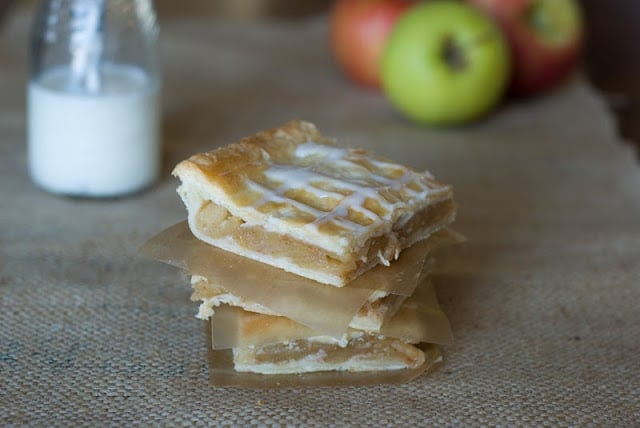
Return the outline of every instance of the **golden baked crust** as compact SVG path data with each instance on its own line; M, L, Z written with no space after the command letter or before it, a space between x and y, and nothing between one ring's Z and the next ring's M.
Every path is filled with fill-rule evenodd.
M456 213L450 186L440 184L428 173L419 173L396 163L375 156L364 150L339 147L333 140L321 135L313 124L296 120L278 128L259 133L222 148L206 153L197 154L177 165L173 172L182 182L178 190L189 212L189 225L195 236L204 241L227 250L327 284L341 286L380 263L388 264L400 251L452 222Z
M205 320L210 318L214 313L216 307L222 304L227 304L231 306L240 307L247 311L269 315L281 315L276 312L259 303L248 301L241 297L234 295L217 283L209 281L204 277L197 275L192 275L191 280L193 291L191 298L192 301L201 301L198 313L195 317Z

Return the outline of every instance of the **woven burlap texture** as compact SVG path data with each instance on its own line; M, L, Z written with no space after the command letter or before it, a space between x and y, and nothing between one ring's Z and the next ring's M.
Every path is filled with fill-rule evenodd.
M640 426L640 170L629 147L618 139L600 97L579 77L555 93L530 101L510 102L484 121L461 128L439 130L415 125L395 114L380 93L359 88L346 81L335 68L327 49L325 19L250 25L191 19L163 22L161 50L165 76L164 109L165 168L161 182L143 194L113 200L82 200L54 196L33 188L28 177L24 125L28 14L20 11L6 23L0 47L0 425L206 425L457 425ZM402 386L251 390L213 388L207 382L205 339L185 275L175 269L138 256L137 249L152 235L187 216L169 173L173 165L194 152L206 150L294 118L308 119L346 144L365 147L419 169L429 168L440 180L454 185L461 210L456 228L470 239L466 244L441 255L435 279L443 306L450 317L456 338L455 344L444 348L445 364L433 374Z

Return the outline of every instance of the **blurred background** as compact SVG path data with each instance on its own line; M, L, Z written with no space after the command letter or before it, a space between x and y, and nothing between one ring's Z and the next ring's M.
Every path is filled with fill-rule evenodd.
M640 56L636 54L637 44L640 39L640 2L636 0L581 0L586 21L588 39L584 56L584 69L586 74L595 85L604 92L618 118L621 134L636 144L640 141ZM217 0L213 1L191 0L182 1L168 0L155 0L155 5L161 22L168 19L191 17L237 20L249 23L258 20L285 20L298 19L326 13L332 2L331 0ZM4 20L10 19L11 9L20 5L33 5L37 0L0 0L0 25L6 24Z

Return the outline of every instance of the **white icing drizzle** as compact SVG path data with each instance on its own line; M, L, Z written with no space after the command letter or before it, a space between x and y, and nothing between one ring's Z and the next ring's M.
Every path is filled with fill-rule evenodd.
M314 217L315 221L304 226L316 229L320 225L327 223L335 223L351 231L356 235L364 232L372 225L377 225L392 218L395 208L410 207L413 199L419 200L426 197L430 190L423 178L425 177L396 164L366 157L361 153L354 150L309 141L297 147L292 165L275 164L268 155L263 158L270 164L263 174L270 181L279 184L273 189L254 181L249 184L264 196L255 204L256 210L268 203L282 203L290 206L296 210ZM337 201L335 208L326 212L285 196L288 191L302 189L319 199L330 198ZM372 223L364 226L349 219L349 210L357 211ZM380 215L364 207L368 198L377 201L384 213ZM382 193L387 190L407 193L410 197L407 201L391 196L387 198ZM399 178L392 178L382 175L376 171L403 172ZM407 186L408 182L417 185L420 190L416 190ZM286 210L279 213L284 216L288 216ZM318 186L326 187L334 190L327 190Z
M382 253L379 249L377 254L381 263L385 266L390 266L390 261L385 258Z

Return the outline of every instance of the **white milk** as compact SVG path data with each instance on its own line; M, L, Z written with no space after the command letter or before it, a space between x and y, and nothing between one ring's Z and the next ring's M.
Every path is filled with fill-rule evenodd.
M35 183L49 191L68 195L102 197L116 196L137 191L151 184L159 174L161 151L159 136L159 107L157 82L150 82L144 71L128 66L107 66L102 69L101 91L97 95L69 91L69 68L55 69L46 73L37 80L30 83L28 90L28 149L30 173Z

